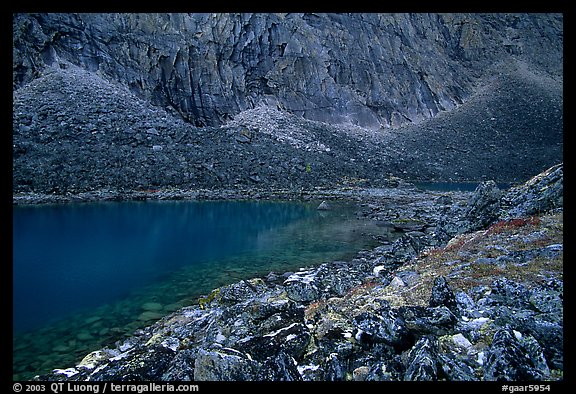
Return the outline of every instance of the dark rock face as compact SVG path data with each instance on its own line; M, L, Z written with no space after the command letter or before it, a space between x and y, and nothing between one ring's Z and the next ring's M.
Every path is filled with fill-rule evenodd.
M438 379L437 356L437 342L434 337L423 337L418 341L410 351L408 355L409 359L409 364L404 376L404 380L411 381L433 381Z
M218 125L240 112L263 103L271 104L311 119L334 123L352 123L371 128L388 127L430 118L441 112L453 109L469 97L479 77L496 63L520 59L554 75L562 74L562 14L504 15L492 14L127 14L20 14L13 18L14 44L13 82L16 88L37 77L45 66L64 60L121 82L142 97L162 106L169 106L196 125Z
M432 307L441 306L446 306L450 311L455 311L457 306L455 297L452 291L449 287L447 283L445 278L441 276L435 280L430 299L428 304Z

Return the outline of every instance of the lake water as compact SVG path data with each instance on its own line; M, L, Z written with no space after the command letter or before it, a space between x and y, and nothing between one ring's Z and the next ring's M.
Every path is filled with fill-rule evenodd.
M74 365L88 352L110 344L158 318L183 306L196 303L199 296L207 294L214 288L240 280L265 275L271 271L284 272L333 260L353 258L359 250L371 248L378 245L373 236L382 231L373 223L357 219L352 206L335 203L332 211L316 211L319 203L218 201L194 202L142 202L98 203L13 207L13 364L15 378L28 378L34 374Z

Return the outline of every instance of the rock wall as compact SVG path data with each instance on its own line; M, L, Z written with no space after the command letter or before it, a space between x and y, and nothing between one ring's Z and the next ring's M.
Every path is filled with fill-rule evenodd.
M160 14L20 14L13 17L13 82L15 89L23 86L41 74L44 67L63 59L122 83L151 103L173 108L197 126L221 124L240 112L265 103L311 119L334 123L351 123L371 128L390 127L417 122L455 108L469 97L486 78L503 70L510 61L521 60L550 75L562 76L563 18L560 14Z

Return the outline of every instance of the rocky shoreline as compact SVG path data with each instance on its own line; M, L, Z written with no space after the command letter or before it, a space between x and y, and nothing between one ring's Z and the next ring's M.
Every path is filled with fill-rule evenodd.
M390 209L391 189L380 189L365 197L360 214L378 221L379 225L404 233L398 240L361 253L352 261L336 261L290 273L274 273L220 287L198 300L198 304L182 308L114 345L89 353L77 366L59 369L36 380L132 380L267 380L271 381L406 380L563 380L563 167L560 163L522 185L503 192L491 181L484 182L471 194L442 193L431 201L429 193L418 200L413 189L400 187L395 190L395 203L405 201L405 209L400 213Z

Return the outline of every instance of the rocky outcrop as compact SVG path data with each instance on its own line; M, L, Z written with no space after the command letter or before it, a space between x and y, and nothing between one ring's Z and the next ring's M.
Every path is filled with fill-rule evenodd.
M93 352L75 367L58 370L39 379L66 380L270 380L278 381L317 380L557 380L563 377L563 306L562 207L541 211L539 217L492 222L485 230L462 233L446 243L435 244L434 225L430 225L427 232L411 231L392 243L359 253L352 261L327 263L282 276L273 274L220 287L198 305L185 307L107 348ZM450 211L463 217L470 211L465 204ZM423 201L414 199L415 211L422 212ZM542 182L558 172L550 171L538 177ZM523 186L529 189L532 181Z
M518 217L532 215L563 206L563 162L552 167L540 174L532 178L526 183L509 191L502 199L502 204L504 211L501 215L504 218Z
M520 60L550 75L562 76L563 43L562 14L193 14L16 14L13 19L13 84L19 88L40 75L46 66L66 61L120 82L145 99L163 107L171 107L196 126L219 125L245 110L251 109L263 103L281 108L309 119L333 123L350 123L370 128L391 127L417 122L456 108L470 97L479 81L504 68L512 61Z
M514 187L504 192L500 190L494 181L482 182L476 189L469 201L465 216L467 223L467 230L476 230L484 228L498 220L508 220L537 214L556 208L563 207L563 163L560 163L533 177L524 184Z

